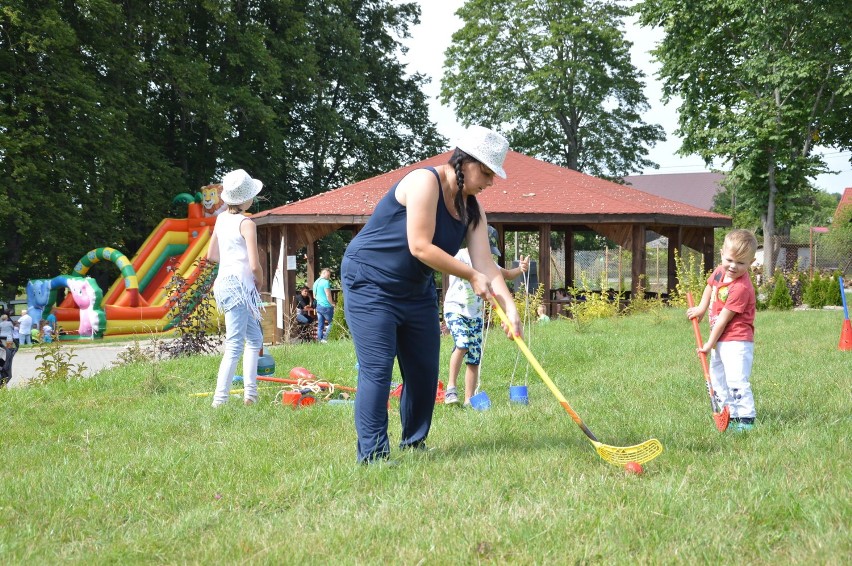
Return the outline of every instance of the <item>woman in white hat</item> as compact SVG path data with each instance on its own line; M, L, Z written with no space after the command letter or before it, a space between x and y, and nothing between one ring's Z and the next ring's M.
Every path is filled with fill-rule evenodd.
M249 405L257 402L257 365L262 344L261 313L261 301L258 289L262 276L257 244L255 223L243 213L251 207L255 197L262 189L264 183L251 177L244 170L238 169L224 176L221 198L228 206L228 210L217 216L215 227L210 241L207 260L220 263L214 286L214 294L219 311L224 313L226 328L223 359L220 364L212 406L219 407L229 400L231 385L239 358L243 355L244 404Z
M438 303L433 273L439 271L467 279L477 295L483 298L495 296L513 323L506 333L521 335L522 329L515 304L499 270L491 257L486 218L475 196L492 185L495 175L506 179L503 163L508 149L508 141L498 133L475 125L467 130L447 164L412 171L391 188L377 205L369 221L347 247L341 267L345 316L353 338L359 366L358 389L355 406L358 462L368 463L390 457L387 403L395 357L399 363L404 384L400 405L402 428L401 448L424 450L434 408L439 371L440 333L438 321ZM472 261L471 267L453 258L466 238Z

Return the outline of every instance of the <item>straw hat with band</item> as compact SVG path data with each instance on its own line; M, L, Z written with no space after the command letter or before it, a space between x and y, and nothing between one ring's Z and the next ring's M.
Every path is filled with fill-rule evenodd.
M509 148L509 143L501 134L481 126L470 126L456 145L460 149L480 162L501 178L506 179L507 175L502 167Z
M252 179L246 171L242 169L238 169L225 175L222 181L223 189L220 197L225 204L232 205L238 205L252 199L261 191L263 184L260 180Z

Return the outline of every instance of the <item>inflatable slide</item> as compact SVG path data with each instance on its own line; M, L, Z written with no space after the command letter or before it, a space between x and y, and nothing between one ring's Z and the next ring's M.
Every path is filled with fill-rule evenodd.
M46 318L48 313L54 315L65 339L79 337L93 338L105 336L168 332L173 325L168 312L168 294L165 286L176 271L191 285L200 273L198 259L206 256L217 214L221 211L218 198L221 185L209 185L195 197L182 192L175 200L185 197L188 208L187 219L166 218L155 228L130 261L118 250L108 247L93 249L78 262L72 275L30 281L27 286L28 308L35 316ZM121 276L103 294L95 281L86 275L91 266L100 261L110 261L120 270ZM65 286L68 292L63 300L56 306L57 289Z

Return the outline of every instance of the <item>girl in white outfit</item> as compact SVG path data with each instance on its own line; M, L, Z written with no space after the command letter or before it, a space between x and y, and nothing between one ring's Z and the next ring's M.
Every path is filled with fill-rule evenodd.
M231 385L239 358L243 356L244 404L249 405L257 402L257 363L262 345L261 312L262 306L258 289L262 276L257 247L256 224L244 214L262 188L262 182L251 178L244 170L240 169L227 174L224 178L221 198L228 206L228 210L218 215L207 255L208 261L219 262L218 273L214 285L214 295L219 311L224 313L226 329L223 358L220 365L212 407L219 407L229 400Z

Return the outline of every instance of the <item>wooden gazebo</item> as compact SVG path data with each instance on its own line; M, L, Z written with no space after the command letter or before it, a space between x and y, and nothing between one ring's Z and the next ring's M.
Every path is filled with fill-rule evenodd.
M494 185L478 196L491 224L497 228L504 249L504 232L537 232L539 236L538 280L545 286L545 297L550 297L551 231L564 235L565 281L574 281L573 234L577 231L591 231L606 237L632 252L631 277L634 294L646 272L646 232L651 231L668 238L667 282L669 290L676 286L676 271L674 251L685 245L703 254L705 268L714 262L714 227L731 226L731 218L541 161L510 150L504 163L509 179L495 178ZM337 230L357 231L366 224L376 204L392 185L412 169L445 164L452 152L446 152L414 164L315 196L252 215L258 226L258 243L267 276L263 291L269 291L283 245L285 257L292 257L302 248L307 248L307 277L313 281L321 268L316 261L316 243L325 236ZM284 290L288 300L295 296L296 276L294 268L281 272Z

